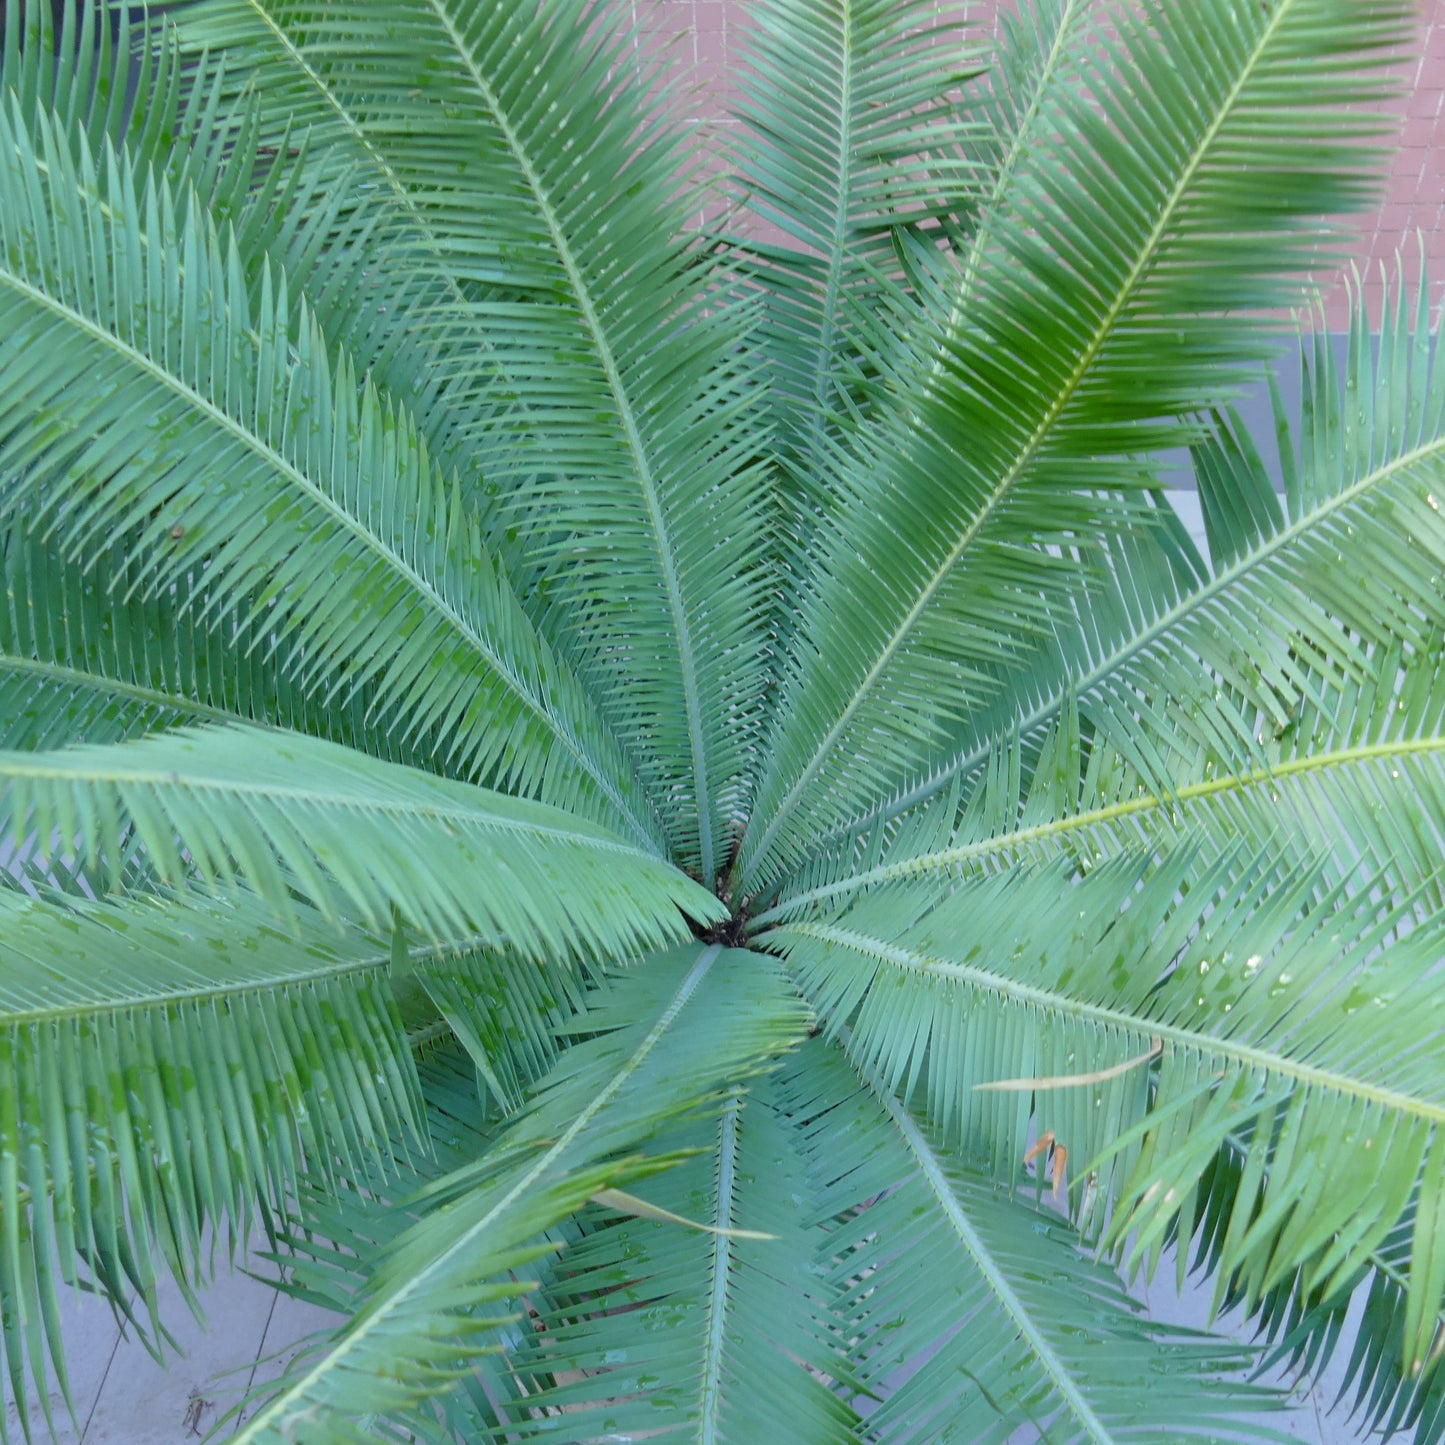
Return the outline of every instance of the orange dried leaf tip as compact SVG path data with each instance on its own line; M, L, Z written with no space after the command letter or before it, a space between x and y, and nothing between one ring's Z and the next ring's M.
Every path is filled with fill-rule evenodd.
M1055 1133L1050 1130L1041 1134L1035 1144L1025 1153L1023 1161L1026 1165L1053 1147L1055 1142Z

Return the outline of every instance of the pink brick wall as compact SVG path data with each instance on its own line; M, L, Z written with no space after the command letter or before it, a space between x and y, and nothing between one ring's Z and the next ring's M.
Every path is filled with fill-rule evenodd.
M1320 279L1326 287L1330 324L1342 325L1346 314L1347 279L1353 267L1363 275L1372 307L1378 307L1380 264L1393 266L1395 254L1404 246L1412 281L1417 263L1416 232L1422 237L1431 277L1431 299L1438 308L1445 293L1445 102L1445 0L1415 0L1418 17L1415 36L1399 50L1393 69L1403 90L1393 108L1401 125L1379 208L1368 216L1347 221L1352 262ZM672 45L675 61L687 71L684 92L678 101L684 116L699 125L699 144L712 147L724 140L731 123L727 117L731 70L737 65L739 32L749 0L629 0L634 20L647 48ZM990 31L998 0L978 0L974 24ZM940 4L940 14L958 9Z
M1389 261L1403 245L1413 259L1416 233L1422 238L1431 280L1431 296L1437 307L1445 290L1445 104L1445 0L1417 0L1418 20L1414 44L1402 48L1396 67L1405 92L1395 110L1402 118L1384 197L1377 212L1356 229L1358 264L1377 272L1381 261Z

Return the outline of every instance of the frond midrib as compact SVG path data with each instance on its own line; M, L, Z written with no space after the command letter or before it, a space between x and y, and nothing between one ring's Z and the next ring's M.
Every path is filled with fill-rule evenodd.
M732 1207L737 1185L736 1172L738 1144L737 1130L740 1101L735 1095L723 1111L719 1131L715 1217L720 1230L711 1237L710 1281L701 1378L701 1406L698 1428L700 1445L721 1445L722 1379L724 1367L726 1329L729 1307L728 1289L732 1262L732 1245L725 1228L732 1222Z
M535 200L586 325L617 410L647 512L664 581L677 645L694 773L703 880L710 884L715 871L712 836L713 825L703 724L703 715L692 636L684 606L673 545L637 416L594 299L552 201L528 153L494 91L472 57L454 23L445 0L428 0L506 143Z
M234 722L240 715L196 700L137 683L129 682L50 660L30 658L6 652L0 646L0 671L32 675L67 688L84 689L166 710L188 714L199 721ZM247 718L247 725L265 726Z
M331 967L320 967L271 979L217 986L167 990L163 993L144 993L136 991L104 1001L93 1000L71 1005L15 1010L0 1008L0 1027L23 1026L107 1015L123 1011L127 1013L164 1009L176 1005L203 1001L208 1003L249 994L269 994L322 981L343 978L349 974L374 972L390 962L390 954L379 954L371 959L339 961Z
M1188 784L1163 797L1145 792L1137 797L983 839L885 864L786 898L752 920L757 928L784 918L797 909L870 886L947 870L967 862L1002 854L1128 818L1198 800L1244 792L1290 778L1341 767L1436 754L1445 755L1445 737L1423 737L1341 748L1282 761L1274 765Z
M320 982L345 979L348 975L386 970L394 960L391 951L387 950L346 959L337 959L333 964L265 979L144 992L138 991L65 1005L40 1008L9 1009L0 1004L0 1028L99 1016L124 1011L128 1013L161 1009L197 1002L207 1003L252 994L267 994ZM407 947L408 961L413 964L496 944L495 935L479 935L448 939L442 943L418 944Z
M1227 1059L1241 1067L1288 1079L1301 1086L1326 1089L1441 1126L1445 1124L1445 1105L1300 1062L1268 1050L1101 1004L1091 1004L1059 992L1021 982L989 970L912 951L864 933L825 924L799 922L786 925L782 932L844 947L913 974L958 981L978 990L1054 1014L1064 1014L1128 1033L1178 1045L1197 1054Z
M1197 173L1293 0L1281 0L1244 67L1180 173L1150 232L1111 303L1048 409L958 540L942 560L885 643L840 714L813 752L799 777L779 803L756 845L749 849L750 860L761 861L780 828L799 803L803 791L819 773L854 716L906 639L911 629L995 511L1003 504L1023 471L1040 450L1053 427L1081 385L1166 236L1170 223Z
M65 781L82 777L116 786L178 788L187 792L211 792L241 797L261 797L399 818L416 818L576 843L584 843L591 848L657 861L640 849L576 819L574 828L496 815L473 808L414 802L390 802L369 796L331 792L289 784L238 781L179 775L173 770L99 770L39 764L27 760L53 755L37 754L0 754L0 776ZM454 787L470 786L420 773L430 783L442 782ZM522 806L547 807L499 794L505 801Z

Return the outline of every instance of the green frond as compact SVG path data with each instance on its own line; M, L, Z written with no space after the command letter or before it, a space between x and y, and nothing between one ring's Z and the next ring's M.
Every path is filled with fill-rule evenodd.
M922 0L901 4L881 0L788 0L763 12L742 32L741 133L733 148L735 171L750 213L783 234L782 242L751 243L766 316L761 330L784 494L792 500L788 526L806 531L814 514L830 509L835 500L828 482L835 458L830 440L865 404L858 381L865 357L891 341L908 320L889 297L889 277L901 279L894 249L900 228L920 228L954 207L971 186L972 166L962 146L969 133L951 94L967 76L970 55L957 31L938 26L936 8Z
M265 257L293 278L314 282L307 295L313 311L334 326L345 310L340 301L358 289L360 269L339 264L346 250L377 244L376 225L364 206L358 208L333 170L329 193L320 189L305 147L292 143L262 144L255 98L236 93L223 70L206 56L183 57L172 25L126 9L86 5L66 9L57 35L47 0L17 0L5 13L9 35L0 64L0 93L17 129L33 134L46 126L77 168L88 162L102 171L108 151L124 152L135 172L166 177L180 227L193 192L223 232L229 226L258 286ZM386 356L379 344L367 350L369 369ZM364 342L365 328L357 324L347 334ZM365 290L376 290L375 273L365 275ZM375 326L375 308L362 305Z
M800 866L762 891L765 898L788 895L820 881L846 879L858 858L889 848L900 831L923 826L946 838L944 815L973 793L1003 757L1018 759L1021 786L1032 780L1042 752L1060 732L1097 731L1122 742L1147 785L1168 792L1170 772L1140 739L1144 723L1164 719L1177 728L1185 721L1159 706L1160 688L1190 688L1189 702L1207 702L1210 694L1199 686L1202 670L1180 671L1173 648L1185 646L1170 633L1170 624L1191 618L1186 599L1205 596L1208 568L1169 505L1159 497L1136 507L1129 526L1088 545L1088 578L1080 572L1078 593L1051 616L1051 636L997 665L988 687L1003 689L997 701L954 726L950 742L881 797L870 799L824 830ZM1198 645L1207 646L1208 629L1200 623ZM1185 737L1197 745L1203 730Z
M815 1041L785 1080L826 1214L838 1221L818 1250L835 1290L855 1388L867 1401L864 1438L881 1441L925 1439L969 1445L1008 1441L1029 1425L1051 1442L1211 1438L1270 1438L1267 1423L1248 1418L1279 1404L1278 1396L1244 1382L1250 1354L1239 1346L1148 1320L1112 1273L1084 1255L1064 1221L1010 1196L1007 1187L964 1168L927 1122L893 1096L882 1077L853 1069L838 1049ZM1140 1384L1168 1376L1168 1390Z
M1321 887L1328 865L1286 867L1241 847L1213 860L1184 844L1150 868L1150 850L1119 855L1078 880L1072 864L1006 870L955 892L948 883L893 884L867 897L834 920L787 923L766 937L788 955L812 1001L833 1028L852 1027L851 1052L895 1088L923 1084L939 1121L1009 1178L1022 1158L1030 1121L1054 1133L1077 1165L1069 1183L1074 1208L1098 1211L1084 1226L1102 1224L1107 1200L1116 1201L1108 1236L1151 1259L1180 1210L1191 1233L1197 1183L1226 1140L1245 1141L1251 1170L1231 1213L1220 1266L1240 1278L1251 1300L1303 1267L1307 1283L1335 1288L1354 1273L1399 1219L1417 1185L1434 1201L1445 1169L1445 1055L1432 979L1443 937L1439 918L1377 880ZM1445 1283L1439 1260L1426 1248L1410 1275L1407 1339L1413 1361L1429 1351ZM1372 1188L1355 1187L1365 1157Z
M495 1144L500 1126L479 1099L473 1061L455 1039L447 1039L418 1053L416 1066L424 1108L421 1120L428 1147L419 1150L405 1134L394 1135L337 1187L301 1179L292 1204L276 1225L277 1248L269 1256L281 1271L278 1286L285 1294L338 1315L335 1331L318 1331L300 1346L307 1357L320 1353L358 1307L368 1287L368 1271L375 1257L393 1247L416 1221L416 1210L397 1205L460 1167L479 1158ZM452 1445L456 1439L492 1441L491 1427L499 1423L494 1402L509 1400L513 1392L503 1354L484 1352L474 1356L472 1373L446 1388L438 1386L426 1416L414 1413L407 1419L405 1436ZM496 1340L515 1349L522 1331L516 1320L499 1323ZM397 1438L388 1421L373 1419L375 1439ZM247 1405L245 1396L233 1407L233 1414ZM436 1415L445 1423L439 1435Z
M634 755L675 832L674 848L709 881L729 850L734 780L745 754L761 679L762 572L754 543L765 530L756 464L760 395L740 346L746 322L708 289L709 272L679 239L686 210L676 178L686 168L678 134L667 132L657 105L613 78L628 56L601 13L567 0L550 0L538 10L476 0L421 0L389 6L383 22L326 4L253 2L207 7L189 28L194 38L256 63L282 46L287 85L261 91L274 116L294 89L330 135L343 128L417 217L439 266L465 289L443 318L453 333L488 335L496 350L451 345L438 363L456 392L516 396L515 416L487 422L496 522L519 552L546 569L548 617L577 633L563 648L595 685L600 706ZM515 442L512 462L495 458L497 434ZM583 29L595 36L586 48L566 41Z
M417 981L453 1036L461 1042L499 1110L512 1113L519 1106L528 1087L554 1063L560 1051L557 1036L569 1020L584 1007L584 978L557 960L540 969L535 963L491 948L448 954L417 970Z
M110 742L177 724L220 720L224 717L176 677L193 678L196 672L195 642L187 631L176 627L161 600L129 598L117 605L103 580L89 579L66 568L53 551L13 527L0 535L0 746L10 750L44 750L75 742ZM146 637L153 637L164 618L167 649L152 647L148 658L164 657L163 671L140 664ZM51 605L64 587L69 594L63 607Z
M246 130L246 112L220 106L213 67L202 66L185 77L176 50L143 15L135 17L127 7L108 13L93 5L64 9L57 32L54 7L43 0L11 0L0 20L0 94L10 115L33 124L41 116L50 117L75 161L84 150L97 156L106 144L126 148L137 164L163 167L177 184L187 180L227 210L244 197L244 187L217 186L222 176L244 173L221 164L224 153L233 149ZM127 82L132 55L137 63L133 93ZM145 104L132 103L135 96L145 96Z
M828 1445L853 1437L855 1414L828 1386L840 1365L814 1258L818 1242L796 1126L780 1114L770 1081L763 1081L753 1095L728 1102L719 1121L667 1136L666 1146L697 1156L637 1188L649 1204L694 1222L698 1229L594 1208L582 1217L580 1236L543 1275L537 1332L524 1344L514 1365L527 1385L528 1416L515 1426L520 1438L574 1439L580 1434L645 1432L665 1417L671 1429L697 1440L746 1444L771 1438L784 1420L790 1439ZM769 1237L730 1237L728 1229Z
M177 731L138 741L41 753L0 753L0 835L37 856L81 857L117 869L138 844L162 880L229 885L242 877L282 918L290 914L298 891L330 917L351 917L381 931L390 928L394 911L429 938L479 934L536 959L587 951L622 961L688 934L682 909L709 922L723 916L718 900L670 866L598 827L565 812L386 763L300 734L235 727Z
M206 568L205 617L252 598L250 648L264 649L275 635L303 640L301 685L329 697L369 683L376 723L405 737L443 735L451 769L618 819L638 837L656 837L656 822L616 744L577 683L537 636L463 517L402 410L354 377L346 357L332 357L304 309L288 303L285 281L266 273L253 308L241 262L194 203L180 228L164 186L135 175L113 154L102 176L60 154L50 125L38 122L33 139L0 116L0 474L14 474L4 504L63 531L68 556L93 557L115 534L135 530L150 590ZM106 387L86 384L99 365L111 379ZM319 609L307 600L322 585L330 603Z
M508 459L505 443L493 455L489 431L516 408L516 398L481 387L458 388L440 374L439 361L455 348L464 325L456 316L487 290L452 274L445 260L445 248L421 195L413 194L380 138L370 133L366 94L353 94L315 51L323 8L249 3L208 5L204 13L185 7L167 17L167 30L153 43L162 50L176 40L193 65L219 54L224 60L217 83L228 107L256 110L257 148L271 154L309 204L289 208L279 217L287 274L298 278L331 337L351 351L379 386L406 397L434 454L464 471L490 475ZM467 348L492 354L489 335L473 330L466 337ZM484 496L483 475L463 475L469 501ZM341 198L339 206L326 206L327 195Z
M1156 5L1117 14L1118 40L1096 43L1083 89L1060 77L1052 140L1032 146L993 208L1000 216L953 333L937 337L938 371L910 377L838 483L849 499L833 537L818 548L815 591L799 604L808 648L794 661L779 698L789 729L770 753L736 875L742 890L755 893L816 837L935 759L965 716L998 701L1001 669L1053 629L1055 612L1085 589L1093 538L1129 522L1144 467L1121 460L1180 440L1180 419L1244 377L1261 344L1237 319L1237 309L1285 302L1314 260L1313 215L1363 202L1362 160L1339 108L1379 89L1361 65L1360 51L1389 42L1406 18L1402 6L1324 0L1228 1L1188 15Z
M945 344L958 336L989 250L1012 221L1012 194L1019 173L1039 147L1048 145L1060 126L1068 127L1070 106L1086 93L1090 67L1089 50L1103 8L1094 0L1041 0L1036 4L996 13L998 31L979 82L964 89L959 106L969 122L967 137L975 184L955 198L958 205L950 237L953 264L937 267L934 302ZM925 333L922 391L931 397L946 367L929 327Z
M1439 729L1429 681L1445 624L1439 579L1445 575L1445 369L1437 364L1423 277L1410 306L1403 285L1387 295L1380 357L1372 358L1367 315L1356 306L1343 376L1322 334L1302 350L1303 423L1292 425L1276 398L1275 419L1287 490L1277 497L1261 452L1228 414L1196 446L1196 470L1212 554L1212 569L1194 561L1167 509L1146 535L1117 538L1102 553L1109 563L1076 607L1056 617L1057 637L1031 667L1011 675L1009 704L960 731L964 741L910 785L842 823L808 877L782 884L784 894L848 877L858 856L855 839L870 834L881 848L901 816L922 806L947 808L950 789L971 797L1004 755L1027 788L1052 737L1080 730L1100 759L1118 754L1126 770L1103 769L1110 785L1168 797L1206 780L1205 769L1262 776L1282 761L1392 737L1427 740ZM1065 813L1081 810L1063 786L1052 795ZM1096 784L1082 810L1115 802ZM1398 693L1398 718L1387 715L1390 693ZM1000 832L1018 824L999 814Z
M995 756L964 806L945 794L886 839L873 857L830 858L753 921L757 928L841 904L891 881L985 877L1019 863L1068 860L1085 869L1132 849L1192 844L1217 857L1243 845L1283 870L1327 856L1321 875L1327 882L1367 879L1431 908L1445 904L1437 841L1445 827L1445 694L1441 694L1445 649L1438 643L1403 658L1396 648L1358 659L1377 673L1340 690L1326 705L1298 702L1287 726L1258 744L1255 758L1228 766L1196 743L1170 755L1171 789L1163 797L1147 791L1132 758L1110 750L1096 733L1086 754L1077 709L1069 708L1033 758L1025 759L1019 745ZM1246 722L1259 726L1258 714L1251 709ZM1229 738L1245 731L1237 718Z
M46 1358L52 1360L68 1407L72 1408L61 1344L58 1280L104 1291L119 1308L148 1315L151 1335L161 1337L155 1284L162 1269L176 1277L192 1307L215 1247L203 1234L224 1224L233 1238L250 1230L255 1205L280 1210L301 1172L333 1181L385 1138L414 1129L418 1105L415 1077L387 980L390 952L374 938L337 928L298 906L282 932L254 895L202 896L90 904L0 894L0 1295L6 1301L0 1354L13 1399L26 1402L28 1364L39 1400L47 1401Z
M1271 1347L1265 1366L1284 1365L1296 1372L1312 1372L1350 1339L1348 1362L1337 1399L1327 1402L1333 1411L1372 1431L1410 1430L1414 1445L1437 1445L1445 1436L1445 1377L1437 1361L1422 1371L1411 1371L1405 1355L1405 1324L1415 1210L1410 1207L1371 1254L1355 1281L1329 1291L1309 1287L1301 1277L1280 1283L1258 1301L1253 1324ZM1196 1268L1213 1269L1246 1164L1245 1150L1226 1146L1201 1182L1202 1201L1194 1255ZM1243 1301L1221 1276L1215 1290L1226 1308ZM1436 1329L1445 1332L1445 1310L1438 1310Z
M478 1157L497 1140L497 1124L478 1099L475 1070L462 1047L450 1039L417 1055L417 1072L424 1109L420 1121L425 1142L420 1150L408 1136L394 1133L334 1185L302 1178L273 1224L274 1248L258 1255L277 1268L276 1288L284 1295L337 1315L334 1328L323 1325L298 1342L293 1364L315 1359L340 1334L367 1289L367 1268L374 1256L391 1248L415 1224L416 1212L404 1203L460 1165ZM491 1386L501 1398L510 1393L497 1355L483 1352L473 1357L473 1374L450 1388L438 1383L428 1416L412 1418L401 1435L386 1420L372 1418L373 1439L455 1442L456 1436L436 1433L437 1414L461 1427L461 1438L492 1441L487 1427L496 1422L484 1392ZM236 1417L263 1397L240 1394L227 1390L229 1408L216 1427L237 1426ZM514 1322L498 1320L499 1339L516 1333Z
M541 1236L603 1189L656 1173L676 1157L639 1154L669 1123L714 1112L752 1075L801 1037L808 1017L775 960L741 951L696 945L650 959L601 991L572 1029L581 1038L538 1083L531 1102L492 1148L408 1202L424 1213L372 1260L357 1316L322 1356L301 1363L235 1437L240 1441L285 1440L300 1421L323 1418L332 1438L367 1441L370 1415L425 1414L429 1396L470 1369L478 1349L498 1348L516 1297L529 1287L517 1276L558 1245Z
M378 730L367 718L368 694L359 691L345 704L334 698L329 705L295 685L304 661L291 644L278 640L270 656L248 646L256 625L245 620L248 598L235 604L241 615L210 616L205 627L188 626L207 603L205 568L180 576L163 592L145 589L144 566L135 560L133 536L94 554L85 566L70 562L19 522L0 532L0 749L48 750L76 742L105 743L177 726L210 723L270 723L326 737L419 767L430 761L426 753Z
M478 1092L472 1059L457 1038L445 1034L433 1045L412 1050L422 1106L415 1132L421 1136L422 1148L412 1133L396 1132L376 1142L376 1147L333 1187L328 1181L306 1177L299 1179L293 1197L276 1221L276 1247L270 1256L285 1267L279 1283L286 1292L344 1316L354 1311L374 1251L389 1248L416 1223L415 1201L455 1171L474 1164L496 1145L504 1125Z
M126 8L111 12L101 24L102 6L86 5L65 10L63 33L56 37L46 0L19 0L6 11L13 32L0 74L18 125L29 130L46 121L79 166L83 157L102 170L108 150L123 150L134 169L166 176L181 226L193 191L223 232L229 226L256 300L266 268L283 269L332 340L359 358L358 367L417 409L435 400L406 318L429 293L380 214L350 185L344 161L314 151L293 133L265 134L257 101L208 56L183 56L169 16L155 22ZM33 39L21 45L28 26Z

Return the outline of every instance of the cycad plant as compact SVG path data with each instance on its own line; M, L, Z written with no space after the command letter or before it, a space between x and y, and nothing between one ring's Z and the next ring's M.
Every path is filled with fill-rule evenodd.
M225 1247L264 1229L293 1289L340 1312L337 1330L233 1418L245 1441L1086 1441L1271 1438L1255 1350L1149 1320L1114 1273L1200 1267L1288 1361L1315 1366L1344 1340L1358 1421L1445 1439L1445 743L1445 388L1421 289L1388 301L1377 343L1358 314L1343 364L1325 337L1301 345L1302 411L1251 437L1233 410L1322 261L1320 221L1369 199L1384 49L1409 33L1404 0L1037 0L990 34L938 29L932 0L756 0L727 156L696 148L666 59L648 63L623 6L560 0L206 0L141 29L90 8L61 36L35 0L8 7L0 92L0 1358L22 1407L58 1370L62 1283L99 1289L163 1346L155 1281L169 1271L190 1297ZM1203 556L1163 496L1164 452L1191 447L1208 541Z

